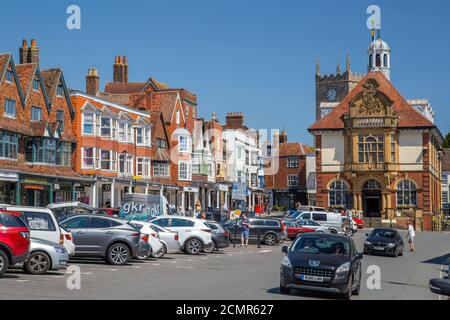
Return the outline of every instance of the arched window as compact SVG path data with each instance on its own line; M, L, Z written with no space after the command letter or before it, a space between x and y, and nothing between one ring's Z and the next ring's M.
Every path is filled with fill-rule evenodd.
M376 67L381 67L381 56L380 54L376 54Z
M369 180L364 184L363 189L365 191L376 191L381 190L381 186L379 182L375 180Z
M384 135L358 135L358 159L360 163L384 163Z
M369 57L369 69L372 69L373 67L373 57L372 53Z
M417 205L417 193L416 186L414 182L410 180L404 179L399 182L397 186L397 205Z
M347 184L343 181L338 180L331 182L329 193L329 200L330 206L346 206L346 205L349 200L349 193Z
M386 67L387 69L388 65L388 55L386 54L384 54L383 59L383 63L384 67Z

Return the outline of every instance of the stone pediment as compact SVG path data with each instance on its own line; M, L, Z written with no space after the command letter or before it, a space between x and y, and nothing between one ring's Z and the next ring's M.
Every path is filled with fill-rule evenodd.
M368 79L363 85L363 90L356 95L349 103L350 111L350 117L382 117L387 116L392 114L392 108L393 102L388 96L378 89L379 87L378 82L373 79Z

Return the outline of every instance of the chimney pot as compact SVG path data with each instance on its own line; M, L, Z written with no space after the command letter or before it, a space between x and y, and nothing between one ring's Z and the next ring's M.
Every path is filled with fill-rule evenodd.
M123 64L125 64L126 66L127 62L127 57L125 56L123 56Z
M86 77L86 93L93 96L97 96L99 89L100 80L98 74L97 69L93 68L90 68Z
M23 39L22 44L22 48L27 48L28 47L27 42L27 40L25 39Z
M36 39L31 39L31 47L37 47L37 43Z

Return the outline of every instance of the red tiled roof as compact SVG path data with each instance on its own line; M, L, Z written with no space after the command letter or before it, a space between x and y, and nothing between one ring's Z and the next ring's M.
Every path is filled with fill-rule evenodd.
M171 124L172 117L176 104L178 93L171 91L166 92L160 92L152 93L151 98L151 110L160 110L163 114L164 121Z
M29 63L27 64L19 64L15 66L19 79L25 98L26 100L32 86L32 82L36 73L37 65L34 63Z
M36 174L51 177L81 177L81 175L77 173L70 167L53 166L49 165L50 166L40 165L32 165L25 163L16 161L4 160L0 160L0 165L2 169L9 170L22 173Z
M425 127L435 127L435 125L414 109L413 109L392 84L384 75L382 72L369 72L349 94L328 114L316 122L308 129L312 131L317 130L323 130L344 129L344 124L342 118L344 114L349 112L349 104L355 96L363 90L363 86L368 79L374 79L379 85L378 89L393 101L392 107L398 116L399 120L398 127L402 128Z
M144 82L110 82L105 85L105 92L109 94L123 94L138 93L142 92L146 85L146 83Z
M6 69L11 56L11 54L7 53L3 54L0 54L0 81L2 81L4 76L5 72Z
M442 171L450 171L450 148L444 148L442 166Z
M306 154L307 153L312 151L311 147L308 146L301 143L281 143L283 144L279 144L279 155L280 157L285 156L301 156Z
M43 80L46 90L48 97L50 103L52 103L56 95L56 89L59 83L61 75L61 70L59 69L47 69L49 70L45 70L41 71L41 76Z

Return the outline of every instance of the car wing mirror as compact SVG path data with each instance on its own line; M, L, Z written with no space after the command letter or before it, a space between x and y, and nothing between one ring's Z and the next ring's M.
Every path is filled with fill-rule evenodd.
M288 246L283 246L281 250L283 253L288 254Z

